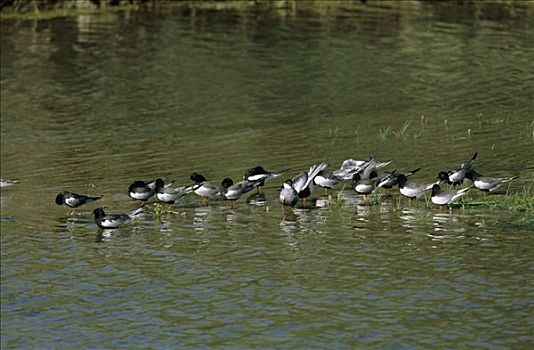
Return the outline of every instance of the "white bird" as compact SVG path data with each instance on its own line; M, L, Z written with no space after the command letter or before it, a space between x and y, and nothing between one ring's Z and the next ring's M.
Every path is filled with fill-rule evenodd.
M495 191L497 189L502 185L510 182L519 176L514 176L506 178L501 178L485 177L480 174L474 170L470 170L472 171L467 172L466 177L473 182L474 187L486 193Z
M452 205L454 201L455 201L468 192L470 188L464 188L459 190L447 191L442 191L438 184L434 184L432 187L432 191L431 198L432 203L443 206L447 205L448 206Z

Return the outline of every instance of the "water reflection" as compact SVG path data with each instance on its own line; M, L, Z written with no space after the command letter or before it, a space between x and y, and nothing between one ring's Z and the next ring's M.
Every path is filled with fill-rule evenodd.
M117 233L116 230L109 229L101 230L103 229L98 229L95 240L96 243L100 243L102 242L109 241L113 235L118 235L118 231Z
M314 204L317 208L326 209L327 209L330 203L331 199L331 197L329 196L320 196L322 197L318 197Z
M197 231L204 232L202 231L207 231L210 227L210 222L212 218L212 211L210 207L199 207L194 209L194 215L193 222L194 230Z
M246 203L253 205L263 206L268 204L267 203L266 197L264 192L255 192L246 198Z
M408 232L416 232L420 231L426 227L425 223L429 218L429 214L428 210L421 208L405 208L401 210L400 217L402 221L402 225L406 230Z

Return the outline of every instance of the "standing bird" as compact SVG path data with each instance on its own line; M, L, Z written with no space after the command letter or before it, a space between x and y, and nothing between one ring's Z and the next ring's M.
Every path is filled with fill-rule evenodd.
M188 194L194 191L196 185L188 186L184 186L176 188L169 187L165 187L163 179L158 178L156 181L156 185L155 190L156 197L159 201L169 205L169 207L176 202Z
M114 229L123 226L131 220L137 218L139 214L143 211L143 206L128 213L122 214L106 214L102 208L97 208L93 211L95 219L95 223L102 229Z
M72 215L74 213L74 209L84 204L96 201L102 198L103 195L93 197L85 195L82 195L67 191L63 191L56 196L55 201L57 205L62 205L64 204L69 207L73 209L70 214Z
M432 203L442 206L446 205L450 207L453 203L455 201L459 198L464 195L468 192L470 188L464 188L459 190L447 191L442 191L438 184L434 184L432 187L431 199Z
M226 199L232 201L232 207L235 207L236 200L240 198L241 195L250 191L257 187L261 184L262 180L252 181L245 180L234 184L232 179L226 177L221 183L221 189L219 195L223 196Z
M143 205L145 205L149 198L155 194L156 188L156 181L162 179L158 179L148 182L137 180L135 181L129 186L128 191L129 196L133 199L143 201Z
M326 197L331 189L340 182L340 178L339 178L335 176L331 173L329 172L325 172L324 170L320 172L317 175L314 179L314 183L325 190L323 191Z
M380 181L375 170L373 170L366 178L362 178L362 176L359 172L353 175L353 183L355 191L359 194L362 194L364 197L364 202L368 204L368 196L374 192L377 188L380 182Z
M209 205L209 200L218 196L220 189L212 184L208 181L206 179L203 175L194 172L190 175L190 179L193 181L196 188L194 191L194 193L202 197L205 205Z
M298 194L294 187L293 186L293 181L289 178L283 185L280 192L279 199L280 203L285 206L295 206L298 202Z
M417 169L410 171L406 173L400 173L396 171L398 170L394 170L390 172L385 172L385 176L382 179L379 185L379 187L381 187L385 189L387 195L391 189L399 184L399 177L402 175L406 178L418 172L421 168L417 168Z
M489 192L493 192L502 185L510 182L519 176L514 176L507 178L499 178L485 177L480 174L474 170L467 171L466 178L472 181L475 188L481 190L485 194Z
M461 164L459 168L455 170L447 171L440 171L438 174L438 179L439 179L455 186L462 184L465 178L468 171L472 170L472 164L474 160L475 160L477 156L477 152L475 152L471 158L465 163Z
M256 187L259 194L261 191L261 187L265 186L265 183L281 176L283 172L287 171L288 169L283 170L278 172L273 172L265 170L263 167L259 165L253 168L246 169L243 176L243 180L247 180L247 181L255 183L256 182L260 182Z
M425 191L429 190L438 183L426 184L418 184L408 181L407 176L403 174L399 174L397 178L399 190L400 193L411 200L412 199L416 199L424 196Z
M329 165L325 162L318 164L312 165L308 171L299 174L292 179L288 180L284 183L279 196L280 203L287 206L294 206L298 202L298 198L302 198L304 207L306 204L306 198L310 196L313 190L313 181L319 172L325 169ZM294 196L296 195L297 200L295 202Z

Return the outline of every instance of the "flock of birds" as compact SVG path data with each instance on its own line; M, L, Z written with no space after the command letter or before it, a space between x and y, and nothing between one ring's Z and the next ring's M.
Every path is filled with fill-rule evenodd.
M358 160L348 159L342 162L340 168L332 172L326 172L327 162L312 165L309 169L285 181L280 189L279 202L284 206L294 207L301 199L305 207L307 198L311 196L314 184L323 188L326 194L342 181L351 181L357 194L363 195L366 203L368 196L379 188L383 188L387 191L397 186L400 193L411 200L423 197L426 191L431 190L431 202L437 205L450 207L457 200L468 192L473 186L485 193L494 191L502 185L514 180L517 176L504 178L484 177L474 169L473 164L477 156L476 151L469 160L453 170L439 172L435 183L421 184L410 181L409 177L418 172L420 168L404 173L396 171L381 171L392 161L380 162L373 158L366 160ZM190 177L192 184L175 188L172 182L166 184L161 178L151 181L135 181L128 187L128 193L131 198L143 203L140 207L128 213L120 214L108 214L101 208L97 208L93 211L96 224L103 229L114 229L122 226L143 212L145 204L153 195L160 202L171 206L187 195L193 193L203 198L205 206L213 199L223 199L230 200L233 208L242 195L255 189L259 194L265 183L278 178L289 169L281 171L268 171L259 166L245 170L242 181L235 183L229 178L225 178L219 186L213 185L201 174L193 172ZM64 191L56 195L55 202L59 205L65 205L73 209L85 204L99 200L104 196L90 196ZM1 180L1 187L13 186L17 181ZM455 189L467 179L471 180L472 186ZM443 183L452 184L452 189L444 190L439 186Z

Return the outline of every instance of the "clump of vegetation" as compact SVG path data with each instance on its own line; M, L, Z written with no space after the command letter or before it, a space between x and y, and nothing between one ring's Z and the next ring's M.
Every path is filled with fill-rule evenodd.
M378 135L379 139L383 142L387 141L388 137L392 135L398 139L406 140L411 139L416 139L422 134L422 129L415 133L409 133L408 130L411 125L412 121L405 121L403 125L399 129L395 129L389 126L383 129L380 129ZM423 115L422 120L422 124L427 123Z
M163 205L160 203L155 203L153 208L154 214L156 217L160 217L164 214L165 210Z
M484 117L483 113L477 113L476 117L479 127L485 125L491 125L500 124L506 121L504 117L497 116L493 117Z
M335 192L335 195L330 194L329 197L329 204L330 204L329 208L339 210L343 205L344 204L343 195L345 188L345 183L342 188L338 191Z
M522 212L530 214L534 214L534 184L530 184L530 185L523 187L522 191L500 195L488 195L486 196L473 198L472 196L465 196L459 199L457 203L463 207L483 207L484 209L501 210L508 210Z

